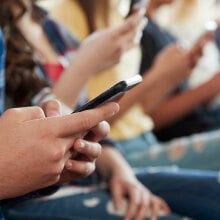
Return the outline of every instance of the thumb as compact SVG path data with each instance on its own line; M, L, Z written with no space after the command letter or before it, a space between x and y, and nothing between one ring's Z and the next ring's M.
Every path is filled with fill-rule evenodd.
M42 109L44 110L46 118L47 117L53 117L60 116L61 114L61 105L59 101L55 100L50 100L52 101L45 102L41 104Z

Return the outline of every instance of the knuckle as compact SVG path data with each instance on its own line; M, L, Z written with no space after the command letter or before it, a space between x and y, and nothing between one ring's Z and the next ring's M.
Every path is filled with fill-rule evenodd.
M84 116L82 122L81 120L81 125L80 125L82 130L86 130L90 128L91 128L91 121L89 117L85 115Z
M97 144L97 146L96 157L99 157L100 156L102 152L102 148L100 144Z
M51 154L51 160L54 161L58 161L62 160L65 154L65 146L64 146L60 144L61 145L58 145L54 148L52 153Z
M11 116L16 117L19 113L19 109L9 109L5 111L3 116L6 117L12 118L11 117Z
M96 153L98 158L101 154L102 150L102 148L100 144L97 144L97 152Z
M88 154L90 154L90 156L94 157L98 157L101 153L101 149L102 149L100 144L95 142L89 144L87 144L86 149L85 149Z
M50 177L50 184L48 185L52 185L57 183L60 179L60 174L56 174L58 175L54 175L51 179Z
M38 106L34 106L33 108L32 106L32 110L35 115L40 115L44 114L42 108Z
M93 163L87 163L85 166L83 173L82 172L83 177L87 177L88 176L92 173L94 172L95 168L95 164Z
M63 170L64 167L62 163L59 163L55 164L51 170L51 174L52 174L54 178L58 178Z

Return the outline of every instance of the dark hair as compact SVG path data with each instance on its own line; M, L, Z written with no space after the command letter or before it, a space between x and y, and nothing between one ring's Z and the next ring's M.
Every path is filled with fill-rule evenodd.
M36 62L34 61L33 50L32 46L28 43L19 30L16 26L16 21L20 18L25 14L27 10L25 6L21 0L0 0L0 24L3 31L7 51L6 60L6 94L12 99L16 106L25 106L30 105L31 98L43 88L43 87L48 86L46 82L40 79L35 72ZM42 10L33 4L32 6L33 8L32 18L37 22L42 22ZM18 15L14 16L12 13L12 6L19 6L16 8L20 8Z
M78 3L81 7L85 13L87 20L89 28L89 32L91 33L97 30L97 26L95 18L95 17L98 13L99 19L102 19L103 22L106 27L109 25L110 6L110 4L109 0L77 0Z

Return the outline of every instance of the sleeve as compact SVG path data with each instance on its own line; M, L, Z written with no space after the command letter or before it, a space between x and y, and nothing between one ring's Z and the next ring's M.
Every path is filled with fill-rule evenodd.
M107 147L112 147L116 148L116 142L114 141L110 138L106 138L102 140L99 142L103 147L109 146Z
M29 201L30 200L39 198L43 196L48 196L56 192L60 187L61 186L55 185L53 186L52 186L42 189L26 194L26 195L10 199L2 200L1 201L1 206L6 207L4 208L12 207L18 204Z
M149 18L148 23L143 32L143 36L141 40L142 59L141 62L140 74L142 74L152 66L156 57L160 51L170 44L176 41L176 40L170 33L165 30L161 28L150 19Z
M4 109L4 105L5 89L5 83L4 85L5 81L5 47L3 39L3 35L1 29L0 30L0 116L3 113Z

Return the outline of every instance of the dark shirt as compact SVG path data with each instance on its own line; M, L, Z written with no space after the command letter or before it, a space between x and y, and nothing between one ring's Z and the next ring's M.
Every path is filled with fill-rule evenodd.
M177 121L171 125L159 130L159 131L154 132L157 137L160 141L167 141L173 138L178 137L192 135L190 134L211 130L216 129L220 127L220 117L216 115L208 109L205 105L201 105L196 108L190 113L183 118ZM177 40L170 33L165 30L161 28L150 19L149 18L149 23L145 28L143 32L143 36L141 41L142 57L140 69L140 74L143 75L153 64L156 57L160 51L170 44L174 43ZM180 93L187 89L187 84L184 80L173 92L173 95ZM220 48L220 32L219 29L216 38L217 43Z

